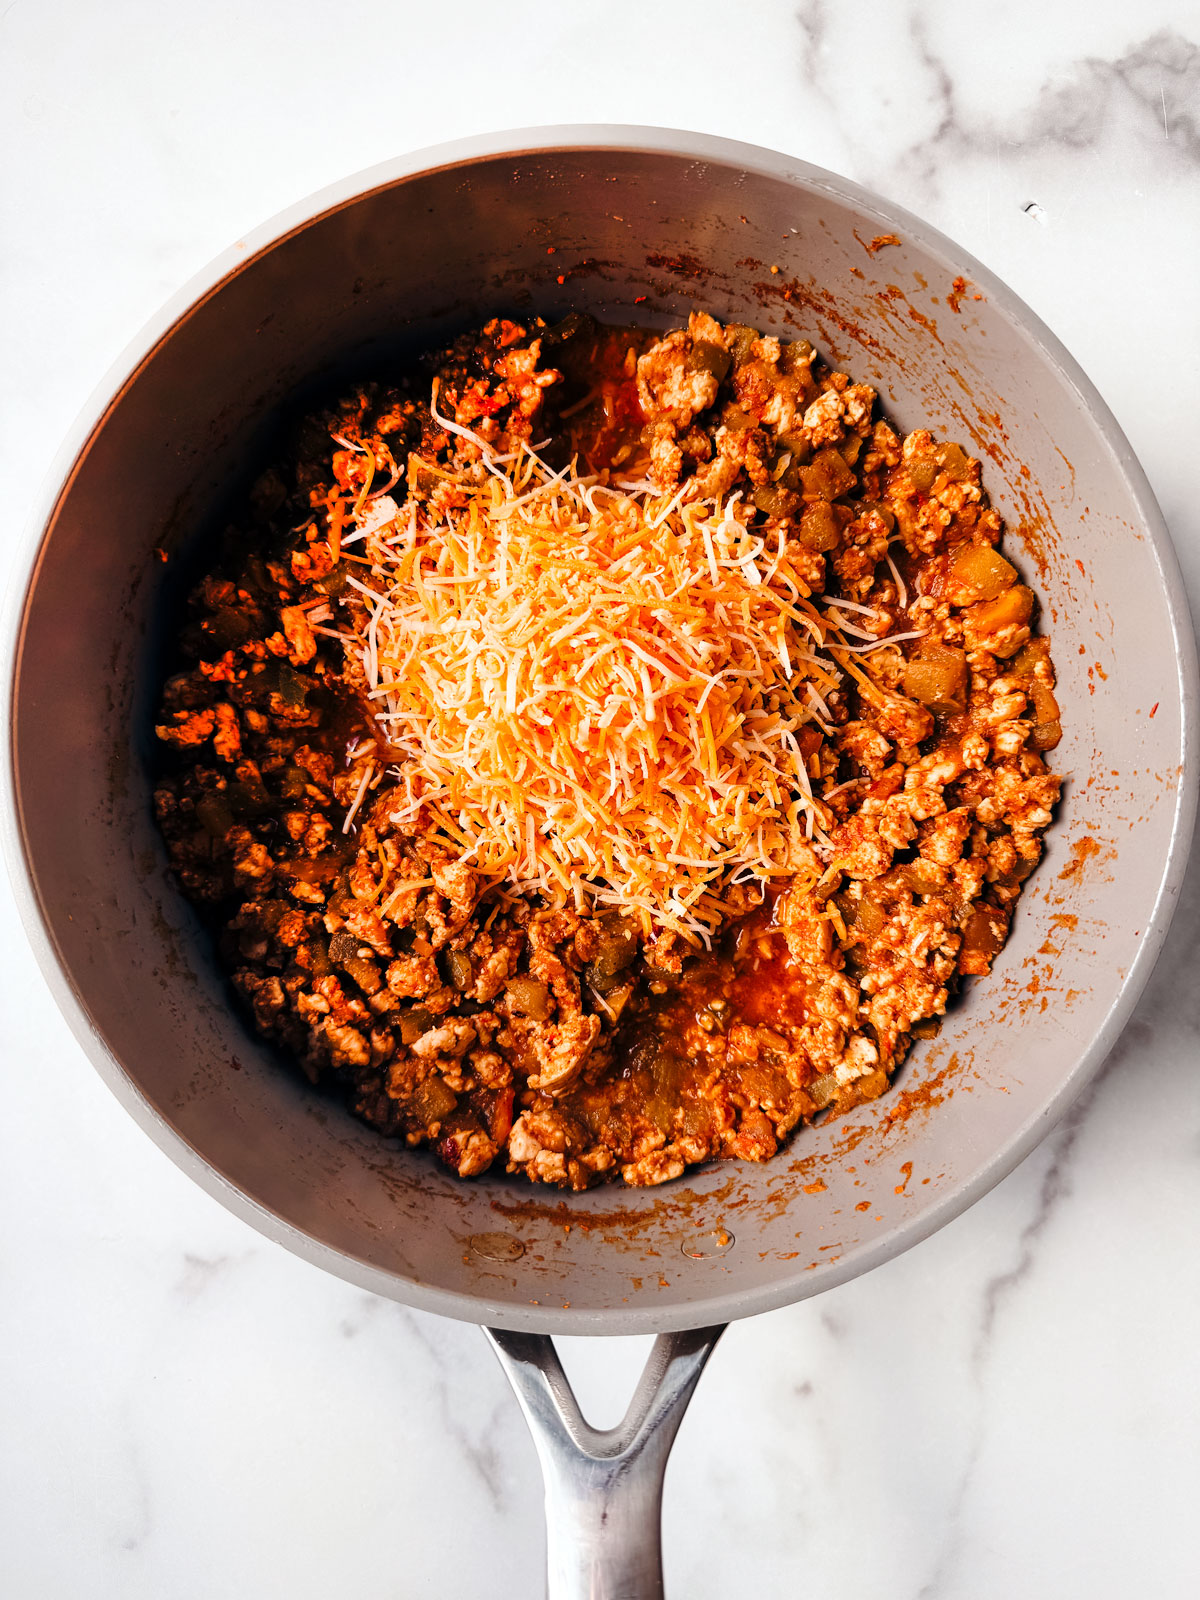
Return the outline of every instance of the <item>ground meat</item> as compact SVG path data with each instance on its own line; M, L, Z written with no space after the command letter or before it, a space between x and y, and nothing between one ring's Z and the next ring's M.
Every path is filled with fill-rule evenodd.
M1036 599L994 550L1002 530L968 455L922 430L902 438L874 412L874 391L825 366L813 349L699 313L661 337L569 317L555 327L497 319L397 382L367 384L297 424L289 447L257 479L214 567L192 594L155 723L164 758L155 809L181 887L209 916L221 956L254 1026L385 1136L424 1146L464 1179L496 1167L577 1190L604 1180L656 1185L711 1157L768 1160L798 1124L882 1093L918 1031L944 1010L962 976L985 973L1005 940L1021 884L1037 862L1060 787L1043 758L1061 733L1048 645L1036 635ZM546 904L494 881L431 826L373 724L360 659L343 647L339 618L364 612L362 560L341 542L352 509L385 526L406 503L433 516L461 500L461 475L486 471L464 428L501 453L538 438L550 461L655 484L687 499L734 496L750 506L765 550L791 549L814 594L841 597L860 646L841 683L814 712L810 743L799 751L825 823L796 848L797 878L743 891L709 950L615 910Z

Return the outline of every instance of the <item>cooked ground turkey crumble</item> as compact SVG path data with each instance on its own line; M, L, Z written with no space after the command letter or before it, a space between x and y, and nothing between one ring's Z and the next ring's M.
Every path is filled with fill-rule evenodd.
M980 487L980 464L922 429L901 438L877 412L875 391L824 365L805 341L792 344L699 314L661 337L572 317L553 328L496 320L395 382L367 384L301 423L284 455L258 479L214 566L190 598L179 669L164 686L157 730L166 752L155 808L179 884L212 920L223 960L256 1027L383 1134L426 1145L463 1178L494 1167L578 1190L608 1179L656 1185L711 1157L769 1158L797 1124L880 1095L915 1037L932 1031L961 977L986 973L1005 939L1022 883L1036 864L1060 785L1042 758L1061 736L1048 641L1033 632L1035 597L996 550L1002 524ZM336 633L364 616L354 579L369 568L338 541L346 507L383 488L435 518L483 465L474 435L498 453L545 439L544 456L710 498L741 493L765 542L785 548L815 595L841 597L866 639L906 638L857 655L803 750L826 824L806 847L812 868L790 884L728 890L731 914L708 949L609 908L592 915L490 882L432 836L426 814L397 807L402 773L365 762L377 745L358 660Z

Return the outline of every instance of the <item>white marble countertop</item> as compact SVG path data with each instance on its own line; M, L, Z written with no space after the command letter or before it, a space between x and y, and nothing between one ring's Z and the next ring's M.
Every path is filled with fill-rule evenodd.
M961 240L1032 304L1099 384L1144 462L1173 531L1194 601L1200 602L1200 520L1194 430L1200 411L1200 15L1193 0L986 7L943 0L608 6L360 4L11 0L0 11L3 350L0 560L9 567L41 475L86 396L157 305L243 230L330 180L410 147L507 125L581 121L654 122L732 136L794 152L888 194ZM1169 1600L1200 1594L1200 1290L1197 1243L1200 1190L1200 873L1193 870L1165 955L1126 1035L1084 1103L1003 1185L940 1235L848 1288L732 1328L702 1381L668 1475L665 1512L668 1589L679 1600L745 1595L843 1600L1117 1600L1133 1593ZM269 1244L188 1182L117 1107L59 1018L0 889L3 1073L0 1590L9 1600L244 1600L435 1596L527 1600L541 1591L540 1490L534 1454L499 1368L478 1332L368 1297ZM623 1410L644 1341L567 1342L566 1361L601 1423Z

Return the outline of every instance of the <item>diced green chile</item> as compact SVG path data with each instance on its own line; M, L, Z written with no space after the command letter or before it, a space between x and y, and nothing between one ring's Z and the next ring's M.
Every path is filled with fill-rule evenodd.
M749 359L751 346L760 337L756 330L746 325L728 324L725 331L728 350L736 364L742 365Z
M781 367L790 374L802 369L806 371L810 369L816 353L814 348L809 341L802 339L797 341L783 343L781 350Z
M223 839L234 825L234 814L225 795L219 792L209 792L196 802L195 811L197 820L207 833L214 839Z
M410 1046L432 1028L434 1021L432 1014L425 1008L419 1007L408 1012L401 1017L399 1026L402 1043Z
M687 1057L664 1041L658 1041L658 1047L651 1052L648 1059L653 1088L645 1103L645 1113L660 1131L669 1134L672 1130L690 1064Z
M772 480L783 489L799 493L803 486L803 482L801 474L803 462L793 457L789 460L784 456L784 466Z
M835 500L848 493L855 483L854 473L836 449L826 447L819 451L802 471L806 494L812 499Z
M416 1088L409 1105L423 1127L444 1120L456 1107L459 1099L440 1077L435 1076L426 1080Z
M935 452L936 458L942 470L951 481L963 481L971 476L971 461L960 445L954 442L949 441L939 444Z
M547 985L528 976L515 976L507 982L506 991L510 1007L519 1013L537 1021L547 1021L550 1014L550 997Z
M800 542L808 548L822 553L834 549L841 540L841 528L830 504L825 501L819 501L806 507L801 517L798 535Z
M972 911L963 928L963 939L962 948L964 953L982 956L989 963L1004 943L1006 928L1006 921L985 903L981 903Z
M311 685L306 679L284 664L280 662L278 677L278 693L285 704L297 708L305 706Z
M446 956L446 965L451 984L462 994L474 987L474 974L471 959L465 952L450 950Z
M278 660L269 661L258 673L253 673L247 681L247 687L255 702L264 705L273 695L277 695L285 705L295 708L305 707L311 683L285 663Z
M767 484L755 489L752 496L753 504L768 517L788 517L798 508L799 498L795 492L784 487L780 484Z
M634 926L624 918L619 916L604 919L597 952L589 967L589 975L594 981L605 982L625 971L635 958L638 946L638 934Z
M610 1022L614 1023L619 1020L633 995L634 985L627 981L622 981L615 987L602 994L597 992Z
M261 615L252 610L223 607L200 621L197 627L200 655L215 659L227 651L239 647L260 634L263 622Z
M273 802L261 780L254 778L249 779L230 782L225 792L228 798L229 805L235 817L243 818L261 815L273 809Z
M280 791L282 798L295 800L303 798L306 793L309 779L307 774L300 768L293 766L288 766L283 771L280 777Z
M687 358L688 368L693 371L704 371L709 373L720 382L728 375L732 362L732 358L727 350L712 342L705 340L695 340Z
M932 710L950 714L960 712L965 708L969 679L966 657L962 650L950 647L933 646L907 661L901 683L905 695Z
M992 547L986 544L966 543L958 549L949 565L949 573L965 591L968 602L994 599L1015 583L1018 577L1017 569Z
M344 969L367 995L375 994L383 985L383 980L376 962L356 954L343 962Z
M349 563L342 563L336 566L314 586L331 598L339 596L348 588L351 573Z
M907 461L907 472L913 486L919 493L928 493L938 473L937 464L928 457L918 457Z
M867 938L872 938L881 932L887 921L887 915L878 904L871 900L864 899L859 901L855 918L855 929Z
M778 443L781 449L785 449L792 454L794 464L801 465L810 460L812 453L811 439L806 434L798 430L784 431L778 435Z
M255 551L244 554L237 580L240 587L265 595L272 593L273 587L265 562L259 552Z
M918 856L903 868L905 880L914 893L927 895L936 893L941 885L942 874L937 865Z
M830 1073L816 1079L805 1086L805 1091L813 1101L818 1110L822 1109L833 1101L837 1095L837 1081L834 1074Z
M597 326L594 319L588 314L572 310L562 320L545 331L541 336L543 348L560 344L581 334L593 334Z

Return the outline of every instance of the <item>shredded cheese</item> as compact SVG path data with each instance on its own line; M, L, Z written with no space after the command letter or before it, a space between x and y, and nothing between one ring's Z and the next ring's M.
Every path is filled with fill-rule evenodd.
M342 830L343 834L348 833L365 796L374 771L374 763L369 761L364 769L352 803L347 811L343 824Z
M689 484L668 496L648 482L552 470L530 445L498 457L480 436L438 414L434 387L433 417L483 457L457 470L436 469L443 480L429 506L358 494L339 544L360 542L371 571L341 595L372 701L405 789L396 817L426 816L430 828L496 882L561 903L614 905L654 927L707 943L722 921L728 886L815 874L809 840L824 841L832 816L813 792L808 763L835 719L829 701L848 671L851 640L879 637L847 622L844 611L884 615L829 595L822 611L792 561L782 534L773 550L747 526L752 511L738 497L698 500ZM346 826L366 797L368 766ZM342 517L334 512L332 544L336 550Z

